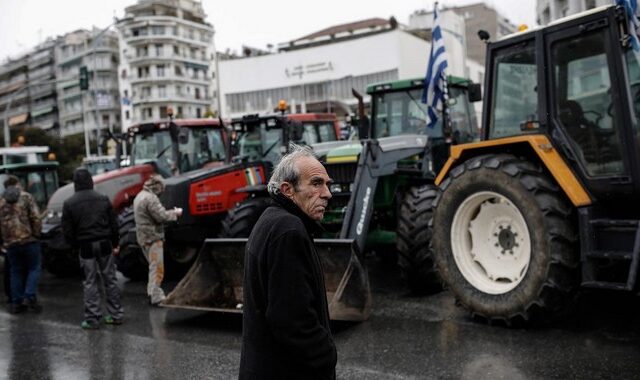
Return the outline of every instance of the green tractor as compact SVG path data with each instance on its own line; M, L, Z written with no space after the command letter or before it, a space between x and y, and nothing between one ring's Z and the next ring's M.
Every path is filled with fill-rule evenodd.
M424 84L422 79L405 80L369 85L366 92L371 96L371 117L368 121L361 111L359 134L362 141L338 147L326 153L324 160L329 176L335 181L331 189L333 196L323 222L326 231L333 237L347 234L345 230L355 227L357 236L367 236L363 246L368 250L376 247L384 259L397 257L397 261L407 284L413 292L420 293L430 292L441 286L428 250L430 235L427 224L431 216L431 203L437 194L434 182L436 175L447 160L450 145L475 141L479 138L479 130L472 103L481 99L480 86L465 79L448 76L449 99L444 114L433 129L426 126L427 105L420 102ZM361 157L365 140L371 157ZM408 156L403 148L414 148L415 154ZM373 211L367 219L366 208L373 204ZM365 166L369 169L358 172L358 166ZM427 139L419 138L426 135Z

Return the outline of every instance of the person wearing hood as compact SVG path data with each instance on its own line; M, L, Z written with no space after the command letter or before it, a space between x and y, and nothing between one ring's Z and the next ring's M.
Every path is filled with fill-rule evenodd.
M309 148L292 145L290 153L284 156L275 168L268 184L268 190L274 203L262 213L255 225L246 244L244 261L242 346L239 379L336 379L337 352L330 329L330 321L322 267L313 239L322 231L319 223L322 219L331 195L329 188L331 181L324 167L313 155Z
M0 227L2 239L10 266L11 301L10 308L11 313L19 313L27 309L38 312L42 310L42 306L37 301L37 287L41 271L41 247L38 239L40 235L42 222L40 213L32 195L22 190L18 178L12 175L4 181L5 190L0 201Z
M81 265L84 272L83 290L84 294L84 319L80 326L85 329L97 329L102 318L101 297L98 282L101 278L105 290L107 314L103 317L106 324L118 325L122 323L124 312L121 302L121 296L116 277L115 257L119 252L119 236L118 225L115 213L108 197L95 191L91 174L86 168L77 168L74 173L73 178L75 194L64 202L62 216L62 228L64 237L68 244L79 251Z
M165 189L163 178L155 173L144 183L142 191L138 193L133 203L136 228L136 235L137 241L149 263L149 271L147 289L149 300L152 305L157 305L166 298L161 286L164 276L164 223L175 221L182 215L182 209L178 208L167 210L161 203L159 197Z

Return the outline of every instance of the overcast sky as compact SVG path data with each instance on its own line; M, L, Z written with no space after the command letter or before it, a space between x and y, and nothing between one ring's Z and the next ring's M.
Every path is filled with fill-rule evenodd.
M217 50L223 51L227 48L240 51L242 45L265 49L268 44L276 45L334 25L375 17L388 18L393 15L401 23L408 23L409 15L419 9L433 9L434 0L319 0L314 1L294 0L202 0L208 21L216 30L215 42ZM134 4L137 0L0 0L0 61L4 62L8 56L14 57L43 41L49 36L56 36L78 29L96 26L102 29L112 23L114 16L123 17L125 7ZM488 0L484 2L492 6L517 25L525 23L533 27L535 20L535 0ZM440 0L440 6L464 5L481 2L477 0Z

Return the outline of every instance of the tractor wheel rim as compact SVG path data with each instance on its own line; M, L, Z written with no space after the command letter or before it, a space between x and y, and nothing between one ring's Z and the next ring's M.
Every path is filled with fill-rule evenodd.
M507 198L500 194L488 191L475 193L467 198L457 210L454 216L451 231L451 246L455 262L460 272L467 281L477 289L488 294L504 294L514 289L523 279L527 272L531 257L531 239L525 219L519 209Z

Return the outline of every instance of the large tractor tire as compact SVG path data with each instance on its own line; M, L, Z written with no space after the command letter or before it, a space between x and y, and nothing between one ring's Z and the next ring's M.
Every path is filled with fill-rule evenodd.
M128 208L123 211L119 217L120 251L116 261L117 269L126 277L134 281L147 279L148 275L148 264L140 247L137 243L135 233L131 232L135 225L134 215L132 209Z
M481 156L470 160L452 170L448 178L441 185L441 193L434 203L433 236L434 257L441 276L462 306L470 310L473 315L491 323L502 321L508 325L520 325L532 322L544 322L561 315L573 301L578 282L579 251L574 227L576 223L573 209L561 190L538 165L507 154Z
M257 196L250 198L240 203L234 208L230 210L225 218L222 222L222 229L220 237L229 238L245 238L249 236L253 227L261 215L268 206L270 202L270 198Z
M442 281L437 272L430 247L430 242L432 234L429 224L433 214L433 208L432 204L438 193L437 187L433 185L425 185L418 187L411 187L405 194L401 204L398 217L396 250L398 254L398 263L405 281L410 290L414 293L419 294L433 293L442 290Z

